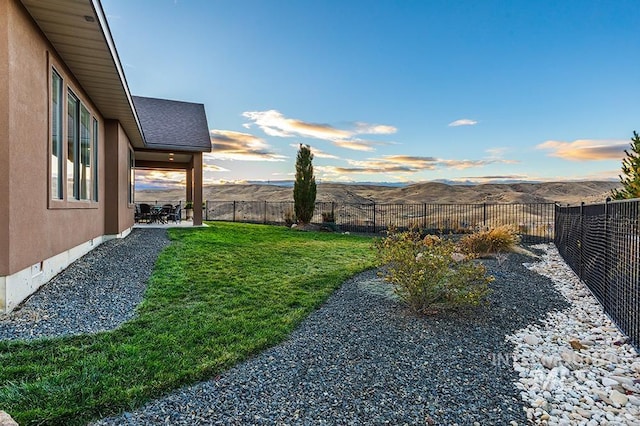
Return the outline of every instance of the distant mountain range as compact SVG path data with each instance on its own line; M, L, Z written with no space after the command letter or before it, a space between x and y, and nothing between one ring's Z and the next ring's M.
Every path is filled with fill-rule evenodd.
M570 181L566 182L538 182L494 183L469 185L459 184L454 185L438 182L429 182L409 184L389 183L318 183L317 200L353 203L443 203L451 204L468 203L536 203L557 202L563 204L596 203L603 202L613 189L619 187L619 183L611 181ZM205 200L220 201L293 201L293 181L274 181L254 183L206 185L203 189ZM185 199L185 190L180 188L169 188L165 189L150 189L136 190L136 201L176 201Z

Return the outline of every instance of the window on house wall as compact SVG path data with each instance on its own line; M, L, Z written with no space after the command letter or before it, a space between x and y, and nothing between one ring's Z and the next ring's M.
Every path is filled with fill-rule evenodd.
M51 179L51 198L56 199L63 199L63 136L63 112L64 108L63 101L63 82L61 77L56 71L52 70L51 88L52 112L51 121L52 119L51 130L51 163L50 167Z
M99 127L97 119L93 118L93 200L98 201L98 158L99 136Z
M77 162L79 182L79 199L84 200L92 200L93 179L92 166L93 160L91 130L91 115L85 106L81 104L80 123L80 135L79 158L79 162Z
M99 123L89 107L83 103L59 73L52 66L51 73L51 152L50 177L51 199L63 201L77 200L86 201L98 201L98 167ZM59 204L55 203L54 207L69 207L67 203ZM74 208L87 206L85 204L78 203L73 205ZM65 102L67 121L64 120L65 110Z
M75 199L79 199L78 162L79 134L80 110L80 103L77 97L70 91L68 91L67 97L67 117L68 115L67 125L67 195Z
M131 149L129 149L129 168L128 172L129 177L128 194L128 200L129 204L134 204L135 184L135 160L134 151Z

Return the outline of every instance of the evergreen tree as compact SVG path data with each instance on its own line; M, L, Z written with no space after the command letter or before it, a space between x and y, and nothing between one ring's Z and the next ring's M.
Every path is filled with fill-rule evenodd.
M304 145L300 144L296 160L296 173L294 187L294 208L296 217L299 223L304 224L308 224L312 219L315 206L316 194L316 186L312 163L313 155L309 145Z
M635 198L640 198L640 137L634 130L631 142L631 151L625 150L626 158L623 159L622 166L623 175L619 176L622 188L612 190L612 198L617 200Z

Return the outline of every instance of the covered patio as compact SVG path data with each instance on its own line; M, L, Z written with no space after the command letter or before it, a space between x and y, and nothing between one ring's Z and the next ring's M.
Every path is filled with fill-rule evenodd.
M143 97L133 96L133 100L147 144L146 148L135 148L133 165L136 170L184 171L186 175L186 189L185 198L187 202L192 202L194 206L201 206L203 202L203 152L211 152L211 142L204 108L202 104ZM193 226L202 225L202 208L194 208L193 219Z

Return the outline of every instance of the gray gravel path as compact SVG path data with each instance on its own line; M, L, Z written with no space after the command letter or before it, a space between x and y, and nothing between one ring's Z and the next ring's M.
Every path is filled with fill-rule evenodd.
M147 281L159 253L170 242L164 229L134 229L129 236L123 239L113 239L102 244L64 270L12 312L8 314L0 314L0 340L31 339L90 333L113 329L132 317L145 292Z
M340 425L381 424L504 425L514 421L521 425L527 422L515 384L518 377L511 365L511 346L504 341L505 335L543 318L546 313L567 306L548 279L526 269L521 263L533 260L522 255L511 254L506 261L486 260L485 264L496 278L489 306L464 312L447 313L425 318L414 317L383 290L384 286L373 271L363 273L345 283L321 308L310 316L284 343L268 350L209 381L180 389L134 412L98 421L98 425L210 425Z

